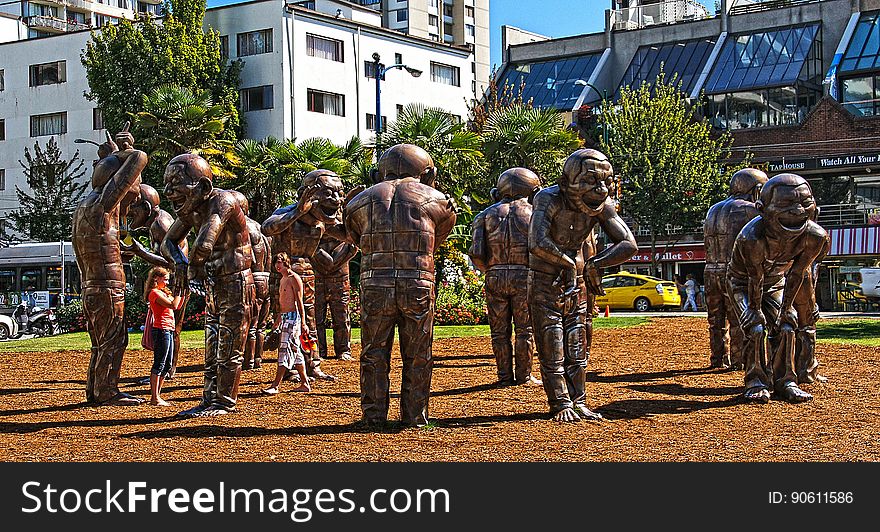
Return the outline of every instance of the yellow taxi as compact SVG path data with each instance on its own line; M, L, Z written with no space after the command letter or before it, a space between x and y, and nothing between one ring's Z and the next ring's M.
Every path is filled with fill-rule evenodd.
M607 294L597 297L596 304L601 310L608 306L613 309L633 309L640 312L645 312L653 308L681 306L681 298L674 282L648 276L621 272L603 277L601 284Z

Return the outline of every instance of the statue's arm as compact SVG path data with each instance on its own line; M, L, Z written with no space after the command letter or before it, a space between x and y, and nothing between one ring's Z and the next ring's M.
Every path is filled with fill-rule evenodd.
M431 202L430 207L433 211L432 217L435 222L435 235L433 252L436 252L452 231L457 220L455 203L450 196L446 196L442 199Z
M485 273L488 269L487 265L488 257L486 242L485 216L482 212L474 220L471 227L472 237L472 244L468 251L468 254L476 268Z
M539 193L535 199L535 205L529 227L529 250L531 254L550 264L567 269L575 270L577 266L574 260L562 252L554 243L551 236L551 230L554 219L559 210L559 206L550 196Z
M615 266L627 261L638 251L638 245L630 229L616 211L614 207L610 202L606 202L605 206L598 219L600 225L613 245L596 254L591 262L598 268Z
M297 209L297 203L289 206L277 209L270 217L265 220L261 227L263 234L270 237L277 236L292 226L304 214Z
M352 244L347 242L343 242L333 250L332 257L332 266L334 271L340 269L343 265L351 260L358 252L358 248Z
M806 247L795 259L790 269L786 274L780 316L785 317L792 308L800 290L813 290L813 284L812 275L813 265L825 251L826 243L825 238L808 238ZM793 316L788 316L790 321ZM792 324L796 326L796 321Z
M100 201L105 211L109 211L115 208L138 180L147 163L147 156L143 151L137 150L132 150L126 157L120 168L116 171L104 187L101 194Z
M125 248L124 251L129 251L139 258L152 265L167 268L174 266L166 258L161 255L146 249L137 239L133 239L132 245Z

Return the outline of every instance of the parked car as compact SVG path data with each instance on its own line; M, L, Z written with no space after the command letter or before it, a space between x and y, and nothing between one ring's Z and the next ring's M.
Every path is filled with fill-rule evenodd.
M861 282L860 286L862 295L863 295L871 299L880 299L880 268L860 268Z
M677 308L681 306L681 298L674 282L648 276L622 272L603 277L601 284L607 295L597 297L596 304L600 309L608 306L613 309L634 309L640 312L644 312L653 308L672 307Z
M15 320L10 316L4 314L0 314L0 341L3 341L18 335L18 326Z

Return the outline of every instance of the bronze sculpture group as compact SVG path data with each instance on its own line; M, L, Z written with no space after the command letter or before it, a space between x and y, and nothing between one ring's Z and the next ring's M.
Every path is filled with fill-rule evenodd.
M381 425L388 420L390 356L397 329L403 366L399 418L405 426L427 425L431 385L436 253L456 224L456 202L435 187L437 170L429 153L415 145L391 146L379 158L375 185L345 193L340 177L322 168L305 175L296 203L277 209L262 225L248 217L248 200L239 192L215 188L210 164L195 154L173 157L164 172L165 192L177 218L159 208L158 191L139 181L148 159L125 129L100 147L90 192L75 211L73 240L83 280L83 303L92 345L86 393L90 403L124 405L141 401L118 390L119 372L125 347L123 256L137 256L151 264L172 267L174 294L202 293L206 299L204 388L201 403L179 414L194 417L224 415L236 409L241 370L260 367L269 313L277 311L278 278L271 262L272 253L286 252L303 284L304 320L317 347L304 352L308 378L335 379L321 370L321 360L329 355L325 330L328 309L333 326L333 351L339 359L351 360L348 262L360 251L361 353L359 360L362 416L367 425ZM543 384L552 418L563 422L603 419L586 405L586 371L592 340L592 310L596 296L602 294L600 270L627 262L639 248L612 197L613 169L604 153L583 148L567 158L557 185L541 189L541 178L526 168L511 168L500 175L491 206L474 218L469 254L475 267L486 274L486 297L499 385ZM792 173L769 178L759 170L745 169L732 176L730 197L710 208L705 225L707 254L706 285L712 367L745 369L745 400L767 403L772 393L792 403L812 399L798 384L819 380L815 355L815 267L828 251L828 234L815 222L817 209L808 183ZM120 221L127 219L131 230L146 229L151 247L119 242ZM532 376L533 348L538 352L541 381ZM606 247L597 249L595 227L603 231ZM189 231L196 232L192 247L186 246Z

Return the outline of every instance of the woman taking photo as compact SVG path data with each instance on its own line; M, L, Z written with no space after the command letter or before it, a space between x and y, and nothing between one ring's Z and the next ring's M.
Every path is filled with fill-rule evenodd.
M144 293L145 299L148 303L152 317L153 363L150 376L151 405L164 406L170 406L160 395L164 379L167 372L171 367L174 349L174 333L175 327L174 310L178 310L182 303L182 297L173 295L167 285L169 278L169 272L166 268L156 267L149 272L146 280Z

